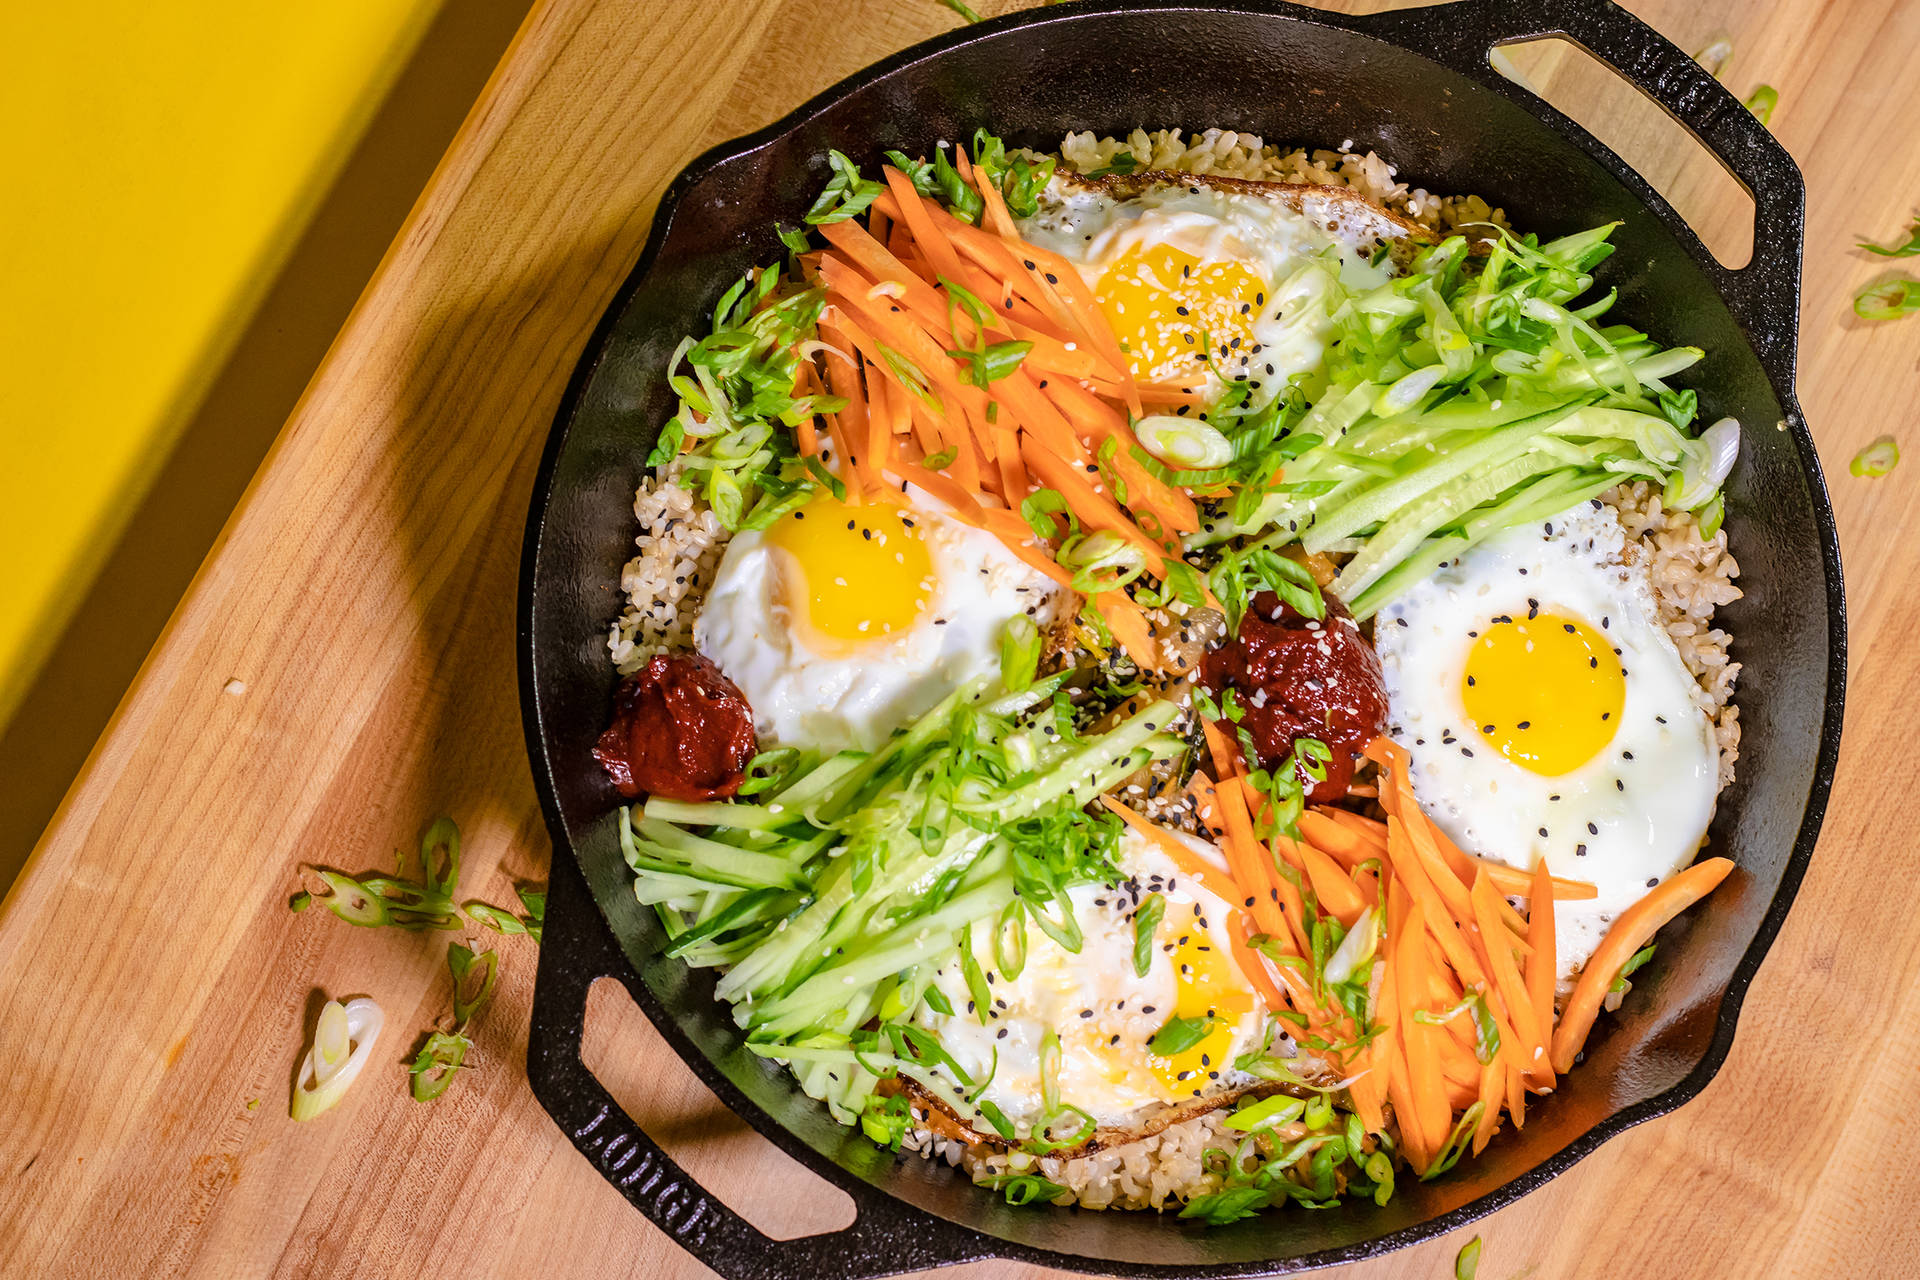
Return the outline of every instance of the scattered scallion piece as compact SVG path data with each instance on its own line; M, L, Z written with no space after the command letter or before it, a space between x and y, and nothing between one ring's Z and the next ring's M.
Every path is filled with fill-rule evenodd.
M1150 969L1156 931L1166 911L1166 900L1163 894L1155 893L1150 895L1140 904L1135 914L1136 937L1133 953L1133 964L1136 976L1145 977Z
M1853 476L1867 478L1878 478L1887 476L1900 462L1900 451L1898 443L1891 435L1882 435L1856 454L1850 463L1849 470Z
M1048 1203L1068 1194L1068 1189L1038 1175L1009 1173L989 1177L976 1182L975 1186L1002 1191L1008 1204L1018 1207L1038 1203Z
M1761 84L1749 95L1744 104L1762 125L1768 125L1778 102L1778 92L1773 86Z
M1017 613L1008 619L1002 632L1000 652L1003 689L1011 693L1028 688L1036 678L1042 647L1039 631L1033 619L1024 613Z
M1228 1188L1219 1192L1192 1197L1182 1209L1179 1216L1184 1219L1198 1219L1210 1226L1222 1226L1254 1215L1273 1202L1273 1194L1264 1187L1253 1185Z
M463 1065L472 1041L464 1034L435 1031L430 1034L422 1049L408 1065L411 1094L417 1102L435 1101L444 1092Z
M524 914L520 916L480 900L471 900L462 904L462 909L470 918L487 928L508 936L526 935L538 944L542 939L546 894L544 890L532 890L517 885L515 891L520 900Z
M1716 78L1722 78L1730 63L1734 52L1734 44L1730 35L1724 31L1719 31L1712 36L1707 44L1694 54L1694 60Z
M1920 311L1920 280L1907 276L1898 276L1862 289L1855 297L1853 308L1858 315L1868 320L1891 320Z
M1481 1237L1475 1235L1458 1252L1454 1268L1455 1280L1475 1280L1483 1246Z
M366 1065L383 1024L382 1010L373 1000L363 997L346 1002L328 1001L317 1020L314 1041L300 1067L290 1105L290 1116L296 1121L309 1121L336 1105Z
M289 900L289 909L299 913L318 903L346 922L363 927L393 926L412 931L431 929L448 930L461 928L460 915L452 900L460 869L461 844L458 826L445 816L432 823L422 838L419 855L419 880L406 877L404 853L393 876L365 875L357 877L326 868L310 868L324 887L324 894L303 889Z
M1160 1056L1169 1057L1189 1049L1200 1043L1212 1030L1213 1020L1209 1018L1176 1017L1169 1020L1155 1035L1149 1043L1150 1052Z
M1920 256L1920 217L1915 217L1905 241L1890 245L1882 245L1867 241L1858 242L1858 247L1871 253L1886 257L1903 257Z
M982 21L981 15L968 6L961 0L937 0L941 5L954 13L970 24Z
M498 954L492 950L477 953L456 942L449 946L447 961L453 984L454 1026L450 1032L434 1029L409 1065L411 1092L416 1101L425 1102L439 1098L462 1067L473 1043L466 1029L491 1000L497 978Z

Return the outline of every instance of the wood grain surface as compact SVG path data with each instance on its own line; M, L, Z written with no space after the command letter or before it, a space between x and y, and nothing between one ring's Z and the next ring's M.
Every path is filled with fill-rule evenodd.
M352 929L322 912L288 913L299 862L381 868L437 814L455 815L468 835L462 895L507 902L512 882L543 880L550 852L521 748L511 618L522 524L536 459L567 375L595 319L638 254L658 193L700 148L764 123L846 73L956 21L933 0L761 0L757 3L552 0L532 12L0 913L0 1271L10 1276L675 1276L703 1274L592 1173L533 1101L522 1069L535 950L525 938L504 940L501 998L478 1026L478 1066L431 1106L409 1100L398 1063L449 1000L444 936ZM1886 430L1919 449L1920 319L1871 327L1851 319L1850 294L1885 266L1851 245L1902 228L1920 195L1920 6L1909 0L1642 0L1631 7L1689 48L1723 27L1737 39L1732 85L1777 84L1776 131L1808 172L1810 199L1800 393L1834 488L1850 585L1854 695L1833 809L1798 903L1752 990L1731 1059L1697 1102L1615 1140L1563 1178L1470 1230L1338 1275L1442 1277L1469 1236L1485 1237L1481 1277L1892 1277L1920 1273L1915 1059L1920 1059L1920 917L1904 897L1920 877L1909 717L1920 701L1918 461L1878 482L1846 475L1852 453ZM589 1017L589 1056L625 1105L695 1173L766 1230L789 1237L843 1225L851 1205L730 1116L661 1043L621 992L602 984ZM1750 207L1679 130L1576 52L1520 54L1533 79L1674 196L1714 245L1738 253ZM390 1020L373 1067L336 1111L306 1126L287 1119L288 1086L321 999L373 994ZM954 1273L977 1278L1044 1274L991 1262Z

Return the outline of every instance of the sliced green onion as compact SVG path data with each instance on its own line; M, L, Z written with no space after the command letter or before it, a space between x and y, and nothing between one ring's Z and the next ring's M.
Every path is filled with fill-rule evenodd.
M1146 571L1146 554L1141 548L1112 530L1098 530L1089 534L1069 538L1055 556L1062 567L1073 573L1072 589L1087 595L1122 588Z
M1009 618L1003 630L1000 643L1000 652L1003 687L1009 692L1017 692L1030 686L1037 676L1042 644L1038 628L1033 619L1025 613L1018 613Z
M424 886L428 893L441 897L450 897L457 882L461 855L461 836L457 824L449 817L440 817L432 823L422 838L420 849L421 872Z
M1018 1207L1043 1202L1051 1202L1071 1193L1068 1189L1038 1175L1010 1173L992 1176L978 1181L973 1185L1002 1192L1008 1204Z
M329 1001L323 1008L316 1025L312 1052L313 1070L316 1083L323 1085L333 1078L349 1059L351 1048L347 1017L344 1006L336 1001Z
M478 900L462 903L462 908L468 916L485 927L505 935L525 935L529 929L520 919L509 912Z
M353 877L327 870L316 870L315 874L325 883L331 892L318 900L339 918L351 924L362 927L380 927L391 923L386 903Z
M1205 1017L1197 1018L1176 1017L1169 1020L1156 1034L1149 1043L1151 1053L1164 1057L1169 1057L1190 1049L1201 1042L1213 1030L1213 1020Z
M1882 435L1856 454L1849 465L1849 472L1856 477L1879 478L1888 475L1900 462L1900 451L1898 443L1891 435Z
M301 1064L291 1101L290 1114L295 1121L309 1121L337 1104L365 1066L384 1023L381 1009L373 1000L362 997L342 1005L331 1000L323 1008L316 1029L315 1042ZM328 1063L325 1080L320 1077L322 1058ZM341 1042L349 1046L344 1057L337 1056Z
M1306 1100L1291 1097L1285 1094L1275 1094L1238 1110L1222 1121L1229 1128L1242 1132L1251 1132L1281 1127L1300 1118L1308 1105Z
M1853 306L1857 315L1870 320L1891 320L1920 310L1920 281L1905 275L1863 288L1856 296Z
M1364 911L1353 927L1348 931L1327 961L1323 974L1324 981L1335 986L1348 982L1362 965L1370 961L1377 949L1380 937L1380 913L1377 908Z
M1885 246L1870 242L1858 242L1858 247L1871 253L1885 257L1903 257L1920 256L1920 217L1916 217L1904 242Z
M1142 447L1156 459L1169 466L1190 470L1200 470L1224 467L1233 459L1233 446L1224 434L1203 420L1168 414L1142 416L1133 427Z
M1148 896L1141 904L1135 914L1136 937L1133 953L1133 965L1136 976L1145 977L1150 970L1156 931L1165 914L1166 900L1163 894L1155 893Z
M1610 992L1618 993L1626 991L1629 985L1627 981L1630 975L1646 964L1653 956L1657 944L1650 943L1632 955L1622 966L1610 986Z
M1211 1226L1222 1226L1257 1214L1259 1210L1273 1203L1271 1192L1262 1186L1241 1186L1193 1197L1181 1210L1179 1217L1198 1219Z
M1778 102L1778 92L1773 86L1764 84L1757 87L1743 103L1762 125L1768 125Z
M416 1101L429 1102L441 1096L464 1064L466 1055L473 1045L465 1034L443 1032L435 1030L429 1037L422 1049L408 1065L411 1094Z
M961 0L937 0L941 5L961 17L966 22L971 24L983 21L980 15Z
M1482 1238L1476 1235L1463 1246L1457 1255L1454 1268L1455 1280L1475 1280L1482 1250Z
M453 983L453 1004L456 1029L461 1031L484 1008L493 995L498 973L498 953L491 950L477 953L458 943L449 945L447 960Z

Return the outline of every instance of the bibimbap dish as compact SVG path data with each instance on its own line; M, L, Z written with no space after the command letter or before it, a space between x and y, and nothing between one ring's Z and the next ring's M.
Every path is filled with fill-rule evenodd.
M1609 252L1609 225L1542 243L1480 201L1406 189L1376 155L1282 150L1234 133L1069 135L1053 155L1009 149L983 129L967 144L861 166L841 154L803 225L779 228L789 253L736 281L663 372L679 398L634 505L641 530L609 648L624 679L596 754L622 794L621 847L678 960L711 969L752 1053L787 1067L833 1116L881 1145L946 1161L1013 1202L1160 1209L1218 1224L1284 1204L1390 1197L1398 1180L1439 1177L1550 1099L1594 1023L1655 955L1655 930L1717 886L1731 864L1696 857L1737 755L1736 671L1713 611L1738 596L1718 495L1739 447L1738 423L1701 424L1695 395L1666 381L1701 357L1620 323L1589 273Z

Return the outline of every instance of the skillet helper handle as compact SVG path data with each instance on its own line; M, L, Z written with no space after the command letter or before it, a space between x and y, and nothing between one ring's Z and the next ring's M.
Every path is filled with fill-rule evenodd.
M553 867L529 1033L528 1072L535 1097L596 1169L663 1232L701 1263L729 1280L785 1280L789 1278L864 1280L990 1256L986 1240L881 1194L855 1195L858 1214L852 1225L835 1232L783 1241L768 1237L693 1179L626 1114L585 1064L581 1052L587 997L596 979L613 975L633 990L640 982L601 918L579 869L563 856Z
M1768 129L1729 90L1685 52L1612 0L1457 0L1453 3L1376 15L1366 26L1517 100L1539 115L1542 99L1499 74L1488 64L1489 51L1504 44L1551 36L1564 36L1604 63L1657 104L1715 156L1755 200L1752 258L1747 266L1729 270L1700 247L1694 255L1720 289L1766 366L1791 377L1796 353L1806 186L1797 164ZM1666 207L1656 193L1656 208Z

